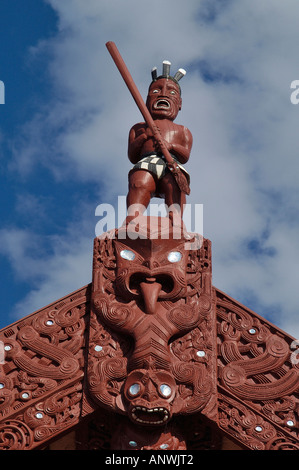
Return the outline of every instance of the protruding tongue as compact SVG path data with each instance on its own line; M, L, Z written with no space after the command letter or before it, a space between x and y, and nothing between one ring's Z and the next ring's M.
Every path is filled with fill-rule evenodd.
M145 309L146 313L150 314L154 314L156 311L156 305L159 294L162 287L161 283L157 283L155 278L147 278L145 282L141 282L140 284L141 292L143 296L145 307Z

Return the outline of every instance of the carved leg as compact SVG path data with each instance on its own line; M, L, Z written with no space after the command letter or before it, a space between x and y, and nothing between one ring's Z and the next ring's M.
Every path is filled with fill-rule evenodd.
M166 209L168 213L168 216L171 221L173 227L177 227L180 234L188 238L187 233L182 223L182 219L184 207L184 204L186 204L186 195L180 190L171 173L166 173L166 174L159 183L158 191L165 195L165 199Z
M175 205L179 206L182 214L183 211L183 206L186 202L186 198L185 193L181 192L171 173L166 173L159 183L159 192L165 195L165 202L168 207Z
M145 170L138 170L130 172L129 177L129 191L127 196L127 200L128 218L134 218L142 214L147 207L150 201L152 194L155 193L156 187L156 182L153 175L149 172Z

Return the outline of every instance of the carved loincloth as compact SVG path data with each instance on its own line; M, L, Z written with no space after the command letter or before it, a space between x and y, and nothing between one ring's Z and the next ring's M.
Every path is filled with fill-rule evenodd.
M168 168L167 163L163 156L156 153L151 153L143 156L134 166L131 171L140 169L148 171L156 176L158 180L162 179L166 173L170 171ZM172 156L177 163L180 168L185 175L189 184L190 181L190 177L188 173L184 168L177 160L173 155Z

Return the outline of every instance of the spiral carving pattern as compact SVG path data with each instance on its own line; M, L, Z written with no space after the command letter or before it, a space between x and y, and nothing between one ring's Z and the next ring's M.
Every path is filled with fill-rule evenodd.
M127 373L126 366L126 362L127 362L125 358L111 358L102 363L102 368L104 376L105 376L110 379L123 379L126 377Z
M284 358L284 360L286 360L289 354L290 350L289 345L281 338L277 336L272 336L267 342L267 350L270 355L275 357L278 358Z
M24 450L29 449L31 445L33 440L33 436L31 431L29 427L21 421L17 420L8 420L0 423L0 450Z
M234 366L226 366L223 371L223 379L228 386L238 386L244 383L246 378L244 370L242 367Z
M199 313L193 308L187 305L175 307L168 312L167 316L169 321L175 325L179 331L187 331L192 329L196 327L199 320Z
M2 422L0 417L0 449L24 450L37 448L44 445L48 439L53 438L60 432L67 429L72 422L77 423L80 413L80 401L82 397L82 387L80 383L83 378L85 317L88 312L87 308L89 292L86 286L67 297L16 323L13 327L3 331L0 338L5 347L4 377L0 376L0 407Z
M228 417L222 422L222 426L231 429L238 423L242 428L244 435L242 440L245 445L252 449L280 449L280 441L283 448L288 449L290 432L295 438L298 417L294 411L298 403L298 394L299 372L290 362L290 341L279 332L275 332L274 327L219 291L217 295L217 308L219 340L220 385L226 393L223 397L223 414ZM235 401L228 399L230 390L240 401ZM241 404L244 399L250 405L251 411ZM255 409L263 412L264 420L260 414L253 413ZM282 437L278 438L282 433L286 434Z
M103 320L106 323L110 326L117 328L123 327L126 323L130 315L130 309L120 303L113 301L109 301L108 297L103 295L100 295L95 297L94 301L94 305L97 313Z

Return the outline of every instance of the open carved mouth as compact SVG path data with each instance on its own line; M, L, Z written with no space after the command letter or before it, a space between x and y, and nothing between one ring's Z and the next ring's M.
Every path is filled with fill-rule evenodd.
M171 293L174 288L174 281L169 275L165 274L159 274L151 278L149 277L147 273L138 273L133 274L130 278L129 285L130 291L138 295L140 292L140 284L143 282L149 282L147 283L155 282L161 284L161 295Z
M168 410L162 407L149 408L137 406L132 409L131 415L135 422L142 424L151 425L159 425L167 422L170 416Z
M168 100L164 99L160 99L154 104L154 108L157 109L170 109L170 104Z

